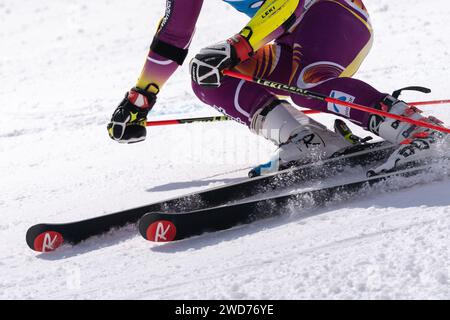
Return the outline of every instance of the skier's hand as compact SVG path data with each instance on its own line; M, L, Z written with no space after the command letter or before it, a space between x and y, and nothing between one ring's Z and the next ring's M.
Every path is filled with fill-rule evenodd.
M156 102L156 94L154 94L138 88L132 88L126 95L113 114L110 122L107 127L109 136L114 140L120 143L133 143L145 140L146 136L146 122L148 113Z
M223 76L222 73L223 70L233 68L241 62L247 60L254 51L246 39L240 35L236 35L230 39L202 49L201 50L190 63L190 68L192 80L199 85L207 87L219 87Z

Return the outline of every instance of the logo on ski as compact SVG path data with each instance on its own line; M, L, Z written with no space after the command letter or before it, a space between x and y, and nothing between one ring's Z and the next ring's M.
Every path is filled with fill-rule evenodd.
M61 234L57 232L49 231L50 232L45 232L41 234L37 237L36 238L34 242L34 246L36 251L39 251L44 253L53 251L59 247L63 242L63 238Z
M153 223L148 227L147 232L147 239L151 241L158 242L168 242L174 240L176 235L176 229L175 225L171 222L166 220L161 220Z

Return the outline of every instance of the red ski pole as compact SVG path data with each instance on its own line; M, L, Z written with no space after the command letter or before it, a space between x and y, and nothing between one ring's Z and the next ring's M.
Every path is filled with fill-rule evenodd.
M409 102L408 104L412 106L422 106L431 105L446 104L450 104L450 100L433 100L435 101L431 101L413 102Z
M390 118L418 126L446 133L450 133L450 129L429 123L412 119L369 107L349 102L338 100L325 95L293 86L259 78L253 77L229 70L225 70L224 75L259 84L267 87L285 91L291 93L296 94L326 102L344 106L357 110Z
M202 122L208 122L227 121L232 119L226 116L212 116L208 117L189 118L179 119L163 120L149 121L145 124L148 126L159 126L180 124ZM431 105L446 104L450 104L450 100L434 100L432 101L411 102L407 103L412 106L422 106ZM253 78L243 78L247 76L239 74L234 73L230 71L225 71L224 74L231 76L239 75L238 78L243 79L249 81L255 82ZM302 110L303 113L311 115L312 114L317 114L322 112L315 110ZM375 109L370 108L370 113L377 113ZM344 105L344 102L339 100L339 105Z

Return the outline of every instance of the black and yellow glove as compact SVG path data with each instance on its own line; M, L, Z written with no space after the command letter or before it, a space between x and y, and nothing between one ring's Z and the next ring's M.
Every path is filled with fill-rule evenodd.
M146 136L146 122L148 113L154 105L156 101L156 94L135 87L126 93L125 97L116 109L112 116L111 120L107 127L109 136L114 140L120 143L133 143L145 140Z

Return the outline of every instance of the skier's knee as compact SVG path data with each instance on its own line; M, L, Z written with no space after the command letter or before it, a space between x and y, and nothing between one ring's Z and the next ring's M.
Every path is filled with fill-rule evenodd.
M206 88L199 85L193 81L191 83L194 94L203 102L209 105L210 105L211 98L212 98L215 93L215 90L212 88Z
M203 94L201 94L203 90L201 89L204 89L193 81L191 83L192 89L195 95L200 99L201 99L202 95Z

